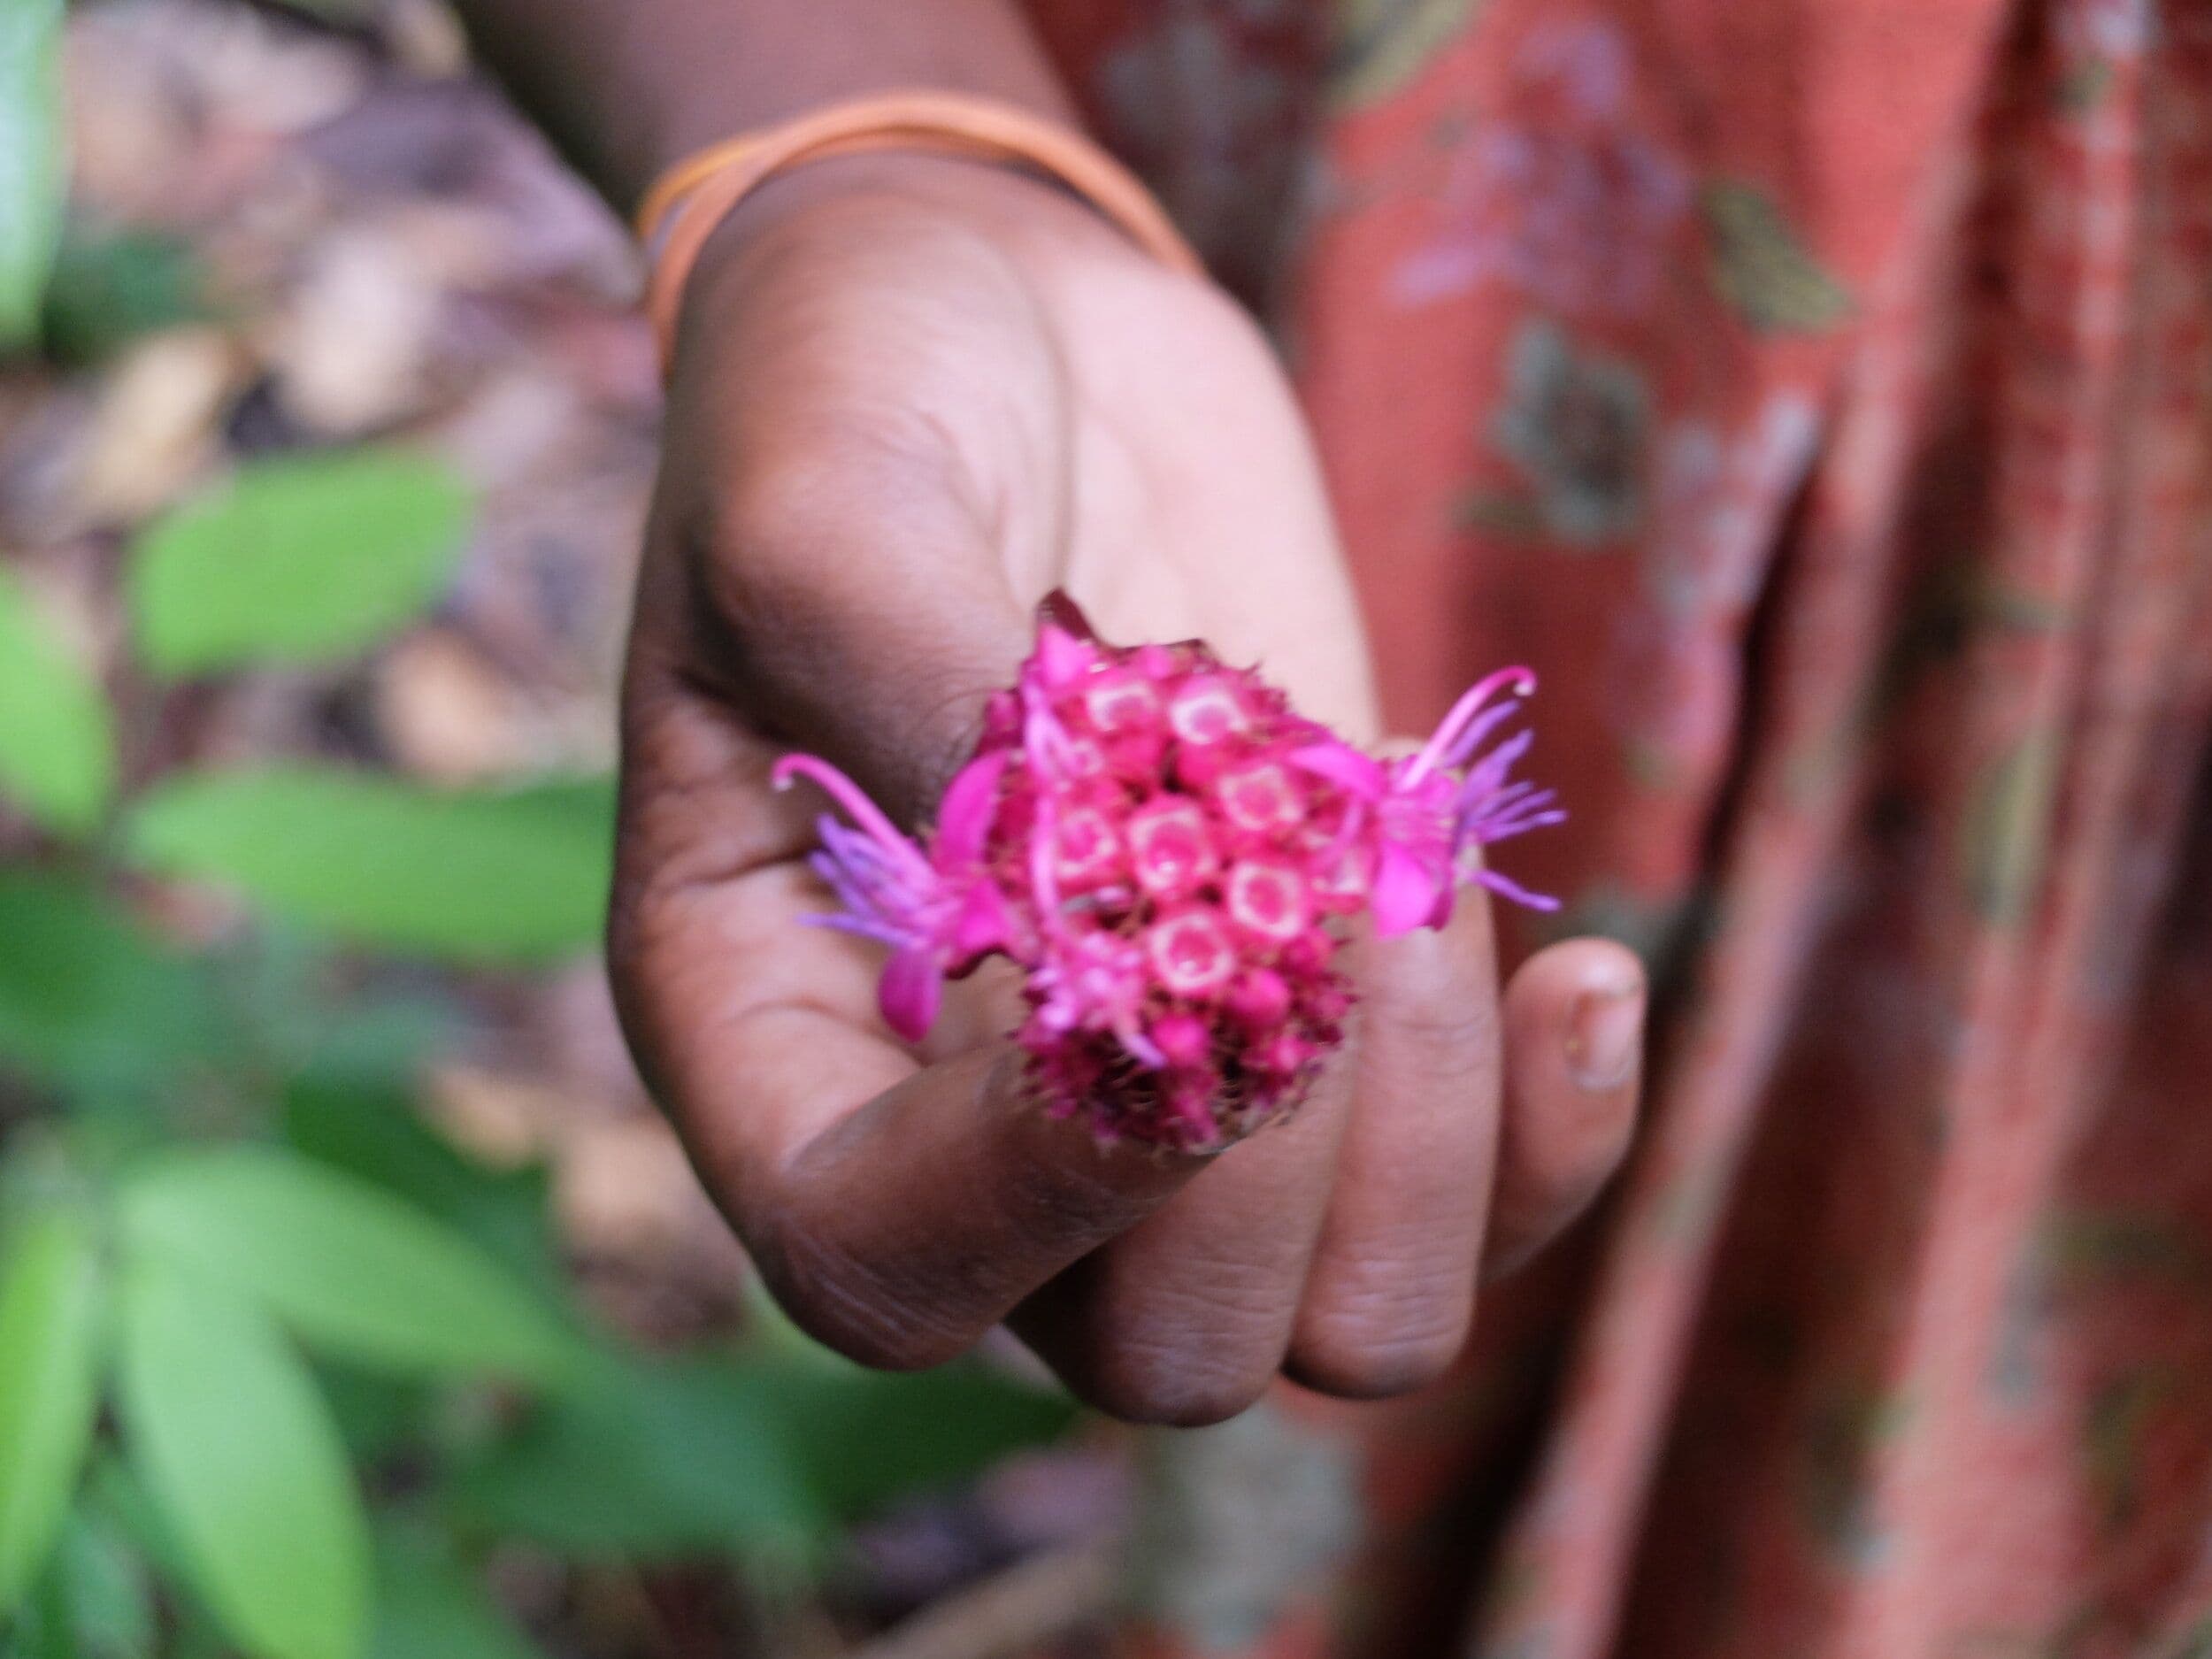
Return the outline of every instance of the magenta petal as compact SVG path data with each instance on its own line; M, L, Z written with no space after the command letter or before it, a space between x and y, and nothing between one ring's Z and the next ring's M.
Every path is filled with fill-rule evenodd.
M879 985L879 1006L887 1022L900 1037L910 1041L920 1041L933 1023L941 998L942 980L937 962L930 952L908 948L895 952L887 961Z
M1088 669L1096 657L1095 649L1071 633L1048 622L1040 628L1038 641L1033 660L1041 682L1048 688L1057 689L1071 683Z
M941 805L935 849L940 867L956 871L980 860L995 811L999 783L1011 756L1004 749L977 757L962 769L948 787Z
M1425 925L1433 930L1441 931L1449 925L1456 903L1457 889L1452 881L1447 880L1440 885L1436 901Z
M1333 781L1359 797L1371 802L1379 800L1387 789L1387 773L1381 763L1341 741L1331 741L1303 746L1288 755L1289 763L1302 770Z
M1394 938L1429 923L1439 901L1437 880L1421 861L1405 849L1392 842L1382 845L1370 900L1378 939Z
M978 881L964 895L951 941L956 964L1006 947L1011 937L1010 919L1005 901L996 887L987 881Z

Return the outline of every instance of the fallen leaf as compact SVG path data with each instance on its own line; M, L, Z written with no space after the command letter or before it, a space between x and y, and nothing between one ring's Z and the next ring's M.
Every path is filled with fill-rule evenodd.
M262 340L281 406L304 427L326 437L352 436L375 431L417 411L426 396L432 334L442 296L416 264L388 239L352 225L334 233L317 249L297 292Z
M102 525L138 520L168 503L221 456L221 423L227 406L246 383L250 367L235 342L217 328L197 326L150 335L125 352L105 381L65 510L85 524Z

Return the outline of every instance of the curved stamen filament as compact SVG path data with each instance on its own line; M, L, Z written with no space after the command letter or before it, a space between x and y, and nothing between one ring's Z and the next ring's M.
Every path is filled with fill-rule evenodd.
M1460 698L1405 771L1404 779L1407 783L1417 783L1452 754L1469 725L1493 698L1504 689L1519 697L1533 693L1537 681L1532 670L1518 665L1498 671L1478 682Z
M1511 813L1489 816L1471 822L1478 839L1484 841L1503 841L1538 828L1552 826L1567 821L1567 814L1560 810L1530 808Z
M1550 895L1535 893L1486 867L1473 872L1472 879L1483 887L1527 908L1544 912L1555 912L1561 909L1561 901Z
M794 776L804 776L824 790L880 848L910 870L928 873L927 863L910 840L897 829L856 784L828 763L810 755L791 754L779 760L771 772L772 783L779 791L788 787Z
M1486 755L1469 770L1463 786L1463 799L1478 799L1495 792L1534 743L1534 732L1525 728Z
M1442 758L1442 764L1452 768L1465 765L1483 743L1502 725L1520 711L1521 704L1517 697L1487 709L1470 722Z

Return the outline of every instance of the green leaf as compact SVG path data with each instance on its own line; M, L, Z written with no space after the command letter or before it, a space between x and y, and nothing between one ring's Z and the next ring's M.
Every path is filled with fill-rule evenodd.
M99 1277L93 1240L82 1225L72 1218L54 1215L32 1223L17 1237L0 1271L0 1617L13 1610L41 1571L58 1536L82 1467L96 1410L100 1311Z
M358 1465L375 1466L442 1454L442 1438L465 1414L457 1402L486 1398L482 1392L456 1391L446 1379L359 1367L324 1357L315 1366L318 1383L348 1450Z
M1766 333L1822 331L1841 321L1850 311L1850 296L1842 284L1818 263L1770 193L1746 182L1723 180L1706 187L1701 199L1711 243L1715 280L1723 296L1753 328Z
M58 1601L65 1613L73 1659L142 1659L155 1650L156 1638L152 1591L143 1561L113 1518L95 1510L73 1516L57 1558Z
M0 0L0 350L19 347L35 338L40 306L59 237L65 192L59 85L62 0Z
M97 826L114 792L116 760L109 706L98 681L38 612L20 581L0 570L0 791L41 824L59 833L80 836Z
M710 1362L662 1363L608 1354L572 1388L541 1402L513 1438L460 1478L454 1494L457 1513L474 1525L580 1558L660 1561L738 1550L790 1556L819 1548L828 1536L828 1518L760 1403L730 1365Z
M81 1659L75 1650L69 1612L58 1580L50 1577L40 1586L16 1613L0 1618L0 1635L5 1635L8 1659Z
M73 365L97 363L147 334L194 320L202 313L200 273L188 243L170 233L130 229L97 235L65 234L46 297L42 325L47 351L53 357Z
M883 1376L817 1353L802 1357L712 1357L665 1365L611 1358L581 1386L543 1402L515 1440L462 1479L457 1495L462 1512L482 1525L576 1555L661 1559L730 1549L788 1556L822 1548L838 1522L851 1521L891 1502L974 1475L1012 1450L1056 1439L1074 1419L1066 1400L1010 1383L972 1363L915 1376Z
M263 662L319 663L349 657L419 614L443 588L465 538L471 510L469 491L457 474L434 458L393 451L363 450L273 459L251 464L219 489L152 525L133 548L127 596L140 649L157 672L180 676Z
M207 982L189 961L165 949L105 895L75 879L21 870L0 873L0 1064L49 1087L93 1091L152 1091L169 1080L180 1064L211 1052L220 1041L222 1021Z
M1057 1440L1074 1422L1076 1409L1064 1396L1013 1381L977 1363L963 1363L902 1376L871 1371L825 1354L804 1362L745 1365L736 1392L748 1399L800 1466L818 1499L840 1520L853 1521L898 1500L972 1478L1013 1451Z
M119 1199L125 1237L136 1252L185 1264L213 1281L258 1298L308 1342L342 1358L410 1371L483 1371L543 1381L559 1378L572 1358L567 1339L541 1306L475 1245L389 1194L279 1148L237 1147L173 1155L128 1180Z
M393 1530L379 1540L376 1617L369 1647L370 1659L542 1659L541 1651L521 1633L476 1579L436 1540Z
M174 778L143 799L127 824L127 855L152 870L225 882L282 916L358 942L477 963L541 961L589 948L598 938L609 877L612 830L612 786L602 780L555 783L510 792L424 790L378 775L298 768Z
M119 1447L96 1448L93 1466L87 1484L86 1509L91 1517L111 1527L119 1541L143 1560L154 1573L188 1591L192 1572L172 1526Z
M257 1659L355 1659L362 1651L367 1617L369 1551L365 1513L338 1436L305 1365L270 1319L245 1298L197 1279L163 1261L139 1259L126 1277L120 1336L120 1402L133 1463L185 1561L196 1587L235 1642Z
M382 1188L450 1225L549 1299L565 1295L568 1283L549 1220L549 1179L541 1165L497 1171L472 1161L424 1122L409 1098L397 1091L318 1073L296 1079L285 1093L282 1130L288 1142L311 1158Z
M445 987L396 964L368 974L346 949L310 931L272 923L263 926L219 961L224 996L250 1024L255 1048L272 1070L284 1075L316 1074L360 1084L411 1090L427 1064L453 1049L465 1033L465 1016Z

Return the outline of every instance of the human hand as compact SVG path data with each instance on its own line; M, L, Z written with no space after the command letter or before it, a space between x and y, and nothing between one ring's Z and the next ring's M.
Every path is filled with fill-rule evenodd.
M623 806L609 952L618 1002L640 1064L778 1298L804 1329L862 1361L902 1368L938 1363L1007 1319L1086 1400L1133 1420L1210 1422L1247 1406L1279 1371L1345 1395L1394 1393L1435 1377L1463 1343L1479 1273L1534 1249L1587 1201L1619 1157L1634 1113L1643 990L1635 959L1610 944L1573 941L1532 958L1499 998L1486 904L1463 902L1448 929L1355 947L1361 1002L1351 1040L1295 1118L1210 1159L1096 1146L1079 1125L1049 1119L1022 1094L1018 987L988 969L956 987L924 1042L899 1041L876 1010L877 947L798 922L829 902L805 864L818 803L772 790L771 766L793 747L829 757L909 821L926 812L973 740L984 697L1013 680L1041 595L1068 588L1110 640L1207 638L1231 661L1255 662L1306 711L1357 741L1377 735L1363 645L1312 453L1279 370L1250 322L1216 289L1153 264L1083 206L1027 178L960 162L879 157L818 165L774 182L733 216L694 273L679 332L664 448L625 687Z

